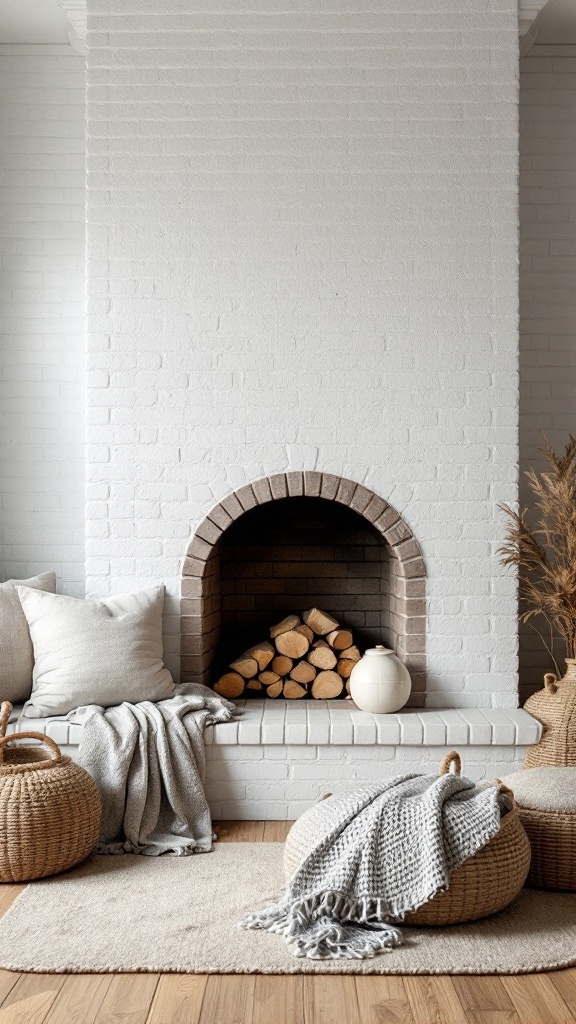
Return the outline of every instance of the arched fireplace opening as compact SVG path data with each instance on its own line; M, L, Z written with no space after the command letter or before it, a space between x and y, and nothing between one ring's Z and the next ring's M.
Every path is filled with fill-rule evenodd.
M425 646L425 571L420 549L404 519L385 501L361 485L324 473L290 473L262 479L232 494L209 512L192 537L183 565L182 598L181 677L211 684L244 649L267 638L270 626L287 615L316 605L332 615L344 626L351 628L361 649L383 641L395 649L410 670L413 681L412 705L423 706L426 681Z

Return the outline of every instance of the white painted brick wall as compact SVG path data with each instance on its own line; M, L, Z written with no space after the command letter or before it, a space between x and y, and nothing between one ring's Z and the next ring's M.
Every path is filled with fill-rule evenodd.
M83 234L83 60L64 48L0 47L0 72L6 129L0 144L4 209L1 231L1 270L4 325L1 386L2 578L56 566L66 592L81 593L84 585L82 555L84 462L79 442L83 427L83 331L75 312L82 302ZM574 287L576 201L570 191L576 157L576 134L573 127L576 102L576 57L538 56L538 46L521 63L521 388L520 455L523 469L537 462L538 431L544 427L559 448L574 425L576 295ZM169 548L172 575L181 549L182 524L164 509L161 537L158 524L160 482L149 484L141 501L150 502L137 528L140 538L152 540L155 554ZM521 636L521 696L538 686L548 661L536 637ZM161 487L176 516L178 503L188 501L188 480ZM99 481L91 486L91 498L105 510L110 485ZM466 677L467 692L487 690L491 673ZM484 580L474 606L498 610ZM162 355L149 349L139 357L151 372L162 364ZM94 506L91 534L107 529ZM135 85L125 91L142 100L153 93ZM409 440L408 425L390 434L399 443ZM299 450L300 464L314 464L309 452ZM473 414L479 427L487 417L480 409ZM48 189L58 189L58 202L48 201ZM30 316L33 305L42 303L41 315ZM57 294L58 316L48 306ZM109 414L92 408L92 419ZM458 592L451 607L461 608ZM187 356L200 361L201 351ZM476 494L486 493L481 483Z
M222 14L211 4L148 0L88 0L89 311L88 590L92 596L166 580L168 588L167 645L171 667L176 670L178 566L191 530L212 503L246 481L278 470L317 468L363 481L404 513L422 544L430 576L429 705L514 706L517 664L514 583L498 566L494 555L503 531L496 502L516 499L517 477L517 13L515 0L437 0L403 0L393 6L337 0L326 9L313 0L288 5L231 0Z
M521 265L521 341L520 458L523 471L533 465L543 468L538 452L541 441L540 431L544 430L558 451L563 448L570 432L576 434L576 46L573 56L552 57L553 48L536 46L521 62L521 172ZM551 668L550 660L537 636L527 628L521 632L521 698L542 685L542 673ZM521 501L529 501L529 489L524 482L521 488Z
M405 773L436 773L443 757L452 748L434 747L331 746L277 745L236 746L223 744L206 746L205 790L214 820L294 820L327 792L338 793ZM523 768L526 746L493 746L459 747L465 775L474 780L501 778ZM62 753L76 759L82 726L69 726L70 743L59 740L57 727L52 726L48 733L59 743Z
M218 820L294 820L327 792L337 793L405 773L415 772L435 774L448 748L439 747L315 746L229 746L207 745L206 750L206 792L214 818ZM503 776L522 769L526 748L518 746L479 746L460 749L463 756L463 772L475 781Z
M461 754L464 773L475 780L502 777L522 767L527 744L535 743L541 735L541 726L521 709L424 710L376 716L351 708L349 702L247 701L236 720L206 728L206 791L214 817L221 819L294 819L327 792L336 793L409 772L436 774L445 754L455 747ZM69 722L65 716L51 719L27 720L29 729L50 735L66 753L75 758L84 726ZM23 731L16 712L8 731Z
M0 351L0 540L1 578L22 577L50 568L57 570L60 589L73 594L84 594L85 361L84 292L84 105L85 63L69 46L0 46L0 87L2 98L2 133L0 137L1 212L0 221L0 297L2 308L2 343Z

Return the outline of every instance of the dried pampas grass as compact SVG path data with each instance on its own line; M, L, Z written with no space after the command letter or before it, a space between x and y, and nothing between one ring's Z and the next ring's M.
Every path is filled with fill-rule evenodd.
M550 467L549 471L538 473L534 470L527 471L526 476L535 499L532 510L524 509L518 513L505 504L499 505L509 520L505 543L499 550L501 564L517 566L521 607L520 621L526 623L538 616L544 617L550 627L551 637L556 633L565 641L567 658L576 658L576 438L571 435L563 455L556 455L546 437L541 451Z

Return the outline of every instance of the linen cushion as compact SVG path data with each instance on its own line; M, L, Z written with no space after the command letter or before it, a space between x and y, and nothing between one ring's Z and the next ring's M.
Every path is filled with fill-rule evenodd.
M18 585L36 590L54 593L56 584L56 576L54 572L48 572L23 580L10 580L0 585L0 701L9 701L13 703L20 703L28 699L32 688L33 650L27 621L15 588Z
M541 811L572 812L576 813L576 767L543 767L527 769L508 775L502 780L513 792L520 807Z
M43 593L19 586L17 590L30 629L35 659L32 693L23 710L25 717L44 717L67 713L83 705L94 704L109 707L125 702L156 701L171 697L175 689L171 674L163 665L162 619L164 587L94 601Z

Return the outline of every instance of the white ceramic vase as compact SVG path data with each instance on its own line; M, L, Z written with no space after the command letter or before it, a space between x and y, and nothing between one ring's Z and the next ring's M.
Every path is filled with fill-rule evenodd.
M393 651L381 645L379 645L366 651L362 658L355 666L350 676L350 691L352 699L360 709L378 714L392 713L405 706L411 691L411 680L409 672Z

